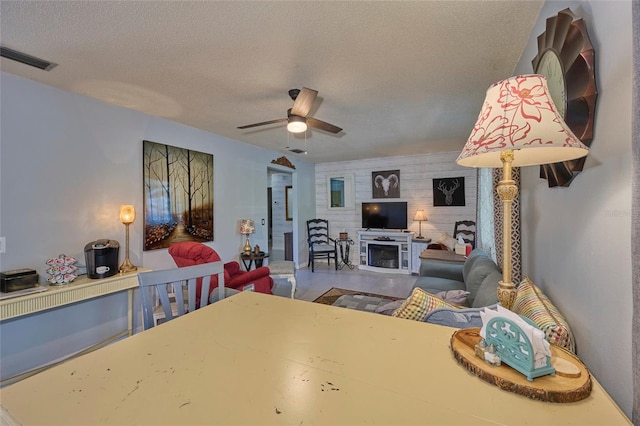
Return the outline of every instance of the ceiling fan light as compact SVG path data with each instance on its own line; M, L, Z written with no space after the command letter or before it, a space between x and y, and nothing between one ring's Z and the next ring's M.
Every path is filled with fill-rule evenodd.
M287 130L292 133L301 133L306 131L307 130L307 126L306 121L303 117L295 116L291 116L289 119L287 126Z

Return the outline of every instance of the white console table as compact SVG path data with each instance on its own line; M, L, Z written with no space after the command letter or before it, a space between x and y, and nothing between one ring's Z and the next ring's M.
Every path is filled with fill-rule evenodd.
M372 231L358 231L358 265L359 269L385 273L390 273L411 274L412 268L411 243L414 236L414 232L398 232L378 230ZM387 263L372 264L370 253L371 249L379 249L383 250L388 247L397 254L397 259L392 259Z
M137 272L115 275L111 277L100 279L91 279L84 276L66 285L56 286L50 285L43 291L0 300L0 322L7 322L11 320L18 320L22 317L26 317L32 314L51 310L104 296L127 291L127 329L122 331L106 340L84 349L83 353L90 351L116 340L133 334L133 290L138 287ZM1 385L5 385L28 376L48 367L46 366L24 372L18 376L3 379Z
M100 279L92 279L85 277L79 278L68 284L59 286L49 285L46 291L0 300L0 321L18 317L102 296L122 291L128 291L128 316L129 334L132 335L133 323L133 309L132 290L138 286L137 271L132 273L115 275L111 277Z

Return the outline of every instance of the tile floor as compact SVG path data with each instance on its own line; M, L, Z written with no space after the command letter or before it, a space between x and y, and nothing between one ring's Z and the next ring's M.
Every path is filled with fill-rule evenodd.
M331 288L336 287L353 290L361 290L365 292L404 298L410 294L413 285L418 277L414 275L392 274L358 270L356 265L353 270L346 268L336 271L332 261L329 267L325 261L316 261L315 272L308 268L303 268L296 271L296 280L297 286L295 298L301 300L312 301ZM274 294L290 297L290 287L285 280L277 280L274 286ZM276 255L274 260L278 259Z

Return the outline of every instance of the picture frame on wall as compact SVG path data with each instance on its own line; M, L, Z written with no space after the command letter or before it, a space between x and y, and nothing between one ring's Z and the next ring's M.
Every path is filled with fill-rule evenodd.
M213 155L145 140L143 144L144 231L144 251L166 248L175 241L189 241L206 242L214 240L214 168Z
M400 170L389 170L385 171L376 171L372 172L372 199L387 198L400 198Z
M454 177L452 178L437 178L433 179L433 206L465 206L465 196L464 177Z

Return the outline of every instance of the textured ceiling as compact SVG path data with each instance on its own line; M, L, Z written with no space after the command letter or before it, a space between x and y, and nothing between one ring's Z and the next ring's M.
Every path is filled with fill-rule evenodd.
M62 1L4 1L0 2L0 42L5 46L60 64L49 73L2 58L0 64L3 71L164 118L296 157L287 148L307 149L306 161L323 162L456 150L461 149L472 128L489 85L512 75L544 1L508 1L334 2L218 1L214 2ZM287 109L293 105L287 90L305 86L320 92L310 115L345 129L338 136L311 129L305 137L288 134L283 123L239 131L237 126L286 117Z

